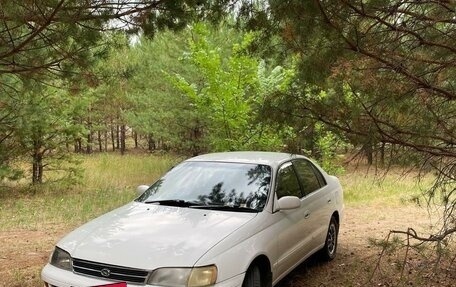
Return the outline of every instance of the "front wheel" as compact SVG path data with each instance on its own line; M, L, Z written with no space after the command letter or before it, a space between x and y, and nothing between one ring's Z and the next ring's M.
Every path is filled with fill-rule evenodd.
M320 258L325 261L329 261L333 260L336 256L338 237L339 226L335 218L331 217L326 238L324 247L320 250Z
M243 282L242 287L261 287L261 273L259 267L256 265L252 265L247 271Z

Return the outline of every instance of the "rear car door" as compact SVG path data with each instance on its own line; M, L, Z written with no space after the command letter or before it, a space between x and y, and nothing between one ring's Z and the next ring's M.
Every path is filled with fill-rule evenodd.
M306 229L310 234L305 235L311 238L305 252L306 256L321 248L325 241L327 230L332 212L332 195L326 182L322 174L314 164L305 159L298 159L293 161L293 165L296 171L304 196L302 200L302 206L306 211L307 226Z

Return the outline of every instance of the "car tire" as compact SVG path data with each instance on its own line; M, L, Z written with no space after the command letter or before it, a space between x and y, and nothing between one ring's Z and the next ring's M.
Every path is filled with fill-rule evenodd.
M243 282L242 287L261 287L261 273L260 268L256 265L252 265L247 271Z
M339 225L335 217L331 217L330 223L329 224L324 246L320 251L319 257L324 261L329 261L333 260L336 256L338 240Z

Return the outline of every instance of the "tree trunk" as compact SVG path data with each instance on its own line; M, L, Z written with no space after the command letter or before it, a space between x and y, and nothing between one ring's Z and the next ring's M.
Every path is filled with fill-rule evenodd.
M92 147L93 141L92 125L91 116L91 108L89 107L88 111L87 124L87 126L86 124L88 130L87 137L86 153L89 154L91 154L93 150L93 145Z
M35 184L41 184L43 181L43 170L44 172L43 165L43 153L41 150L41 145L35 143L35 146L34 151L32 156L33 160L32 167L32 183Z
M89 128L89 131L87 135L87 141L86 152L87 154L91 154L92 153L92 149L93 139L92 132Z
M79 138L75 140L74 151L76 153L81 153L82 151L82 142L80 138Z
M382 142L380 148L380 165L383 167L385 164L385 144L386 143Z
M99 130L97 131L98 143L98 148L99 152L102 152L103 151L102 140L101 131Z
M106 128L104 131L104 151L107 152L108 140L108 132Z
M118 125L116 125L116 148L119 149L120 147L120 126Z
M154 139L152 134L149 134L147 139L148 143L148 148L149 152L153 152L156 148L156 143Z
M199 143L200 133L198 127L196 127L192 129L192 136L191 134L192 142L192 156L196 156L200 154L198 144Z
M365 154L367 158L368 165L372 165L373 163L373 150L371 142L370 141L364 145L363 148Z
M138 136L137 132L134 131L133 134L135 149L139 148L138 147Z
M114 125L112 121L111 122L111 128L110 126L111 136L112 149L114 152L116 148L115 143L115 134Z
M120 151L123 156L126 150L126 124L125 126L124 124L120 126Z

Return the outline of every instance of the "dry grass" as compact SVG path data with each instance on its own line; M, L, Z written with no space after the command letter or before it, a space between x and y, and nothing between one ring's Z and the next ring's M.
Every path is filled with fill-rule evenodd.
M80 187L85 188L103 190L114 189L118 190L127 189L134 189L137 185L142 184L152 183L180 160L177 157L164 155L160 156L145 154L137 154L120 156L113 154L97 154L89 157L85 157L82 166L85 171L84 176L84 185Z
M20 229L37 230L44 224L64 224L71 225L80 224L110 210L122 205L136 197L135 189L138 185L152 183L178 161L175 157L144 155L126 155L122 157L114 154L99 154L88 157L84 157L82 164L84 171L82 178L79 184L69 186L59 183L45 184L41 186L32 188L25 184L21 186L11 186L0 190L0 231Z
M366 167L359 167L356 169L352 169L339 177L341 183L344 188L344 198L347 204L354 206L369 204L393 206L399 207L405 204L412 203L423 200L422 196L424 191L431 186L433 179L432 175L422 176L417 172L413 171L405 171L401 169L380 170L370 169Z

